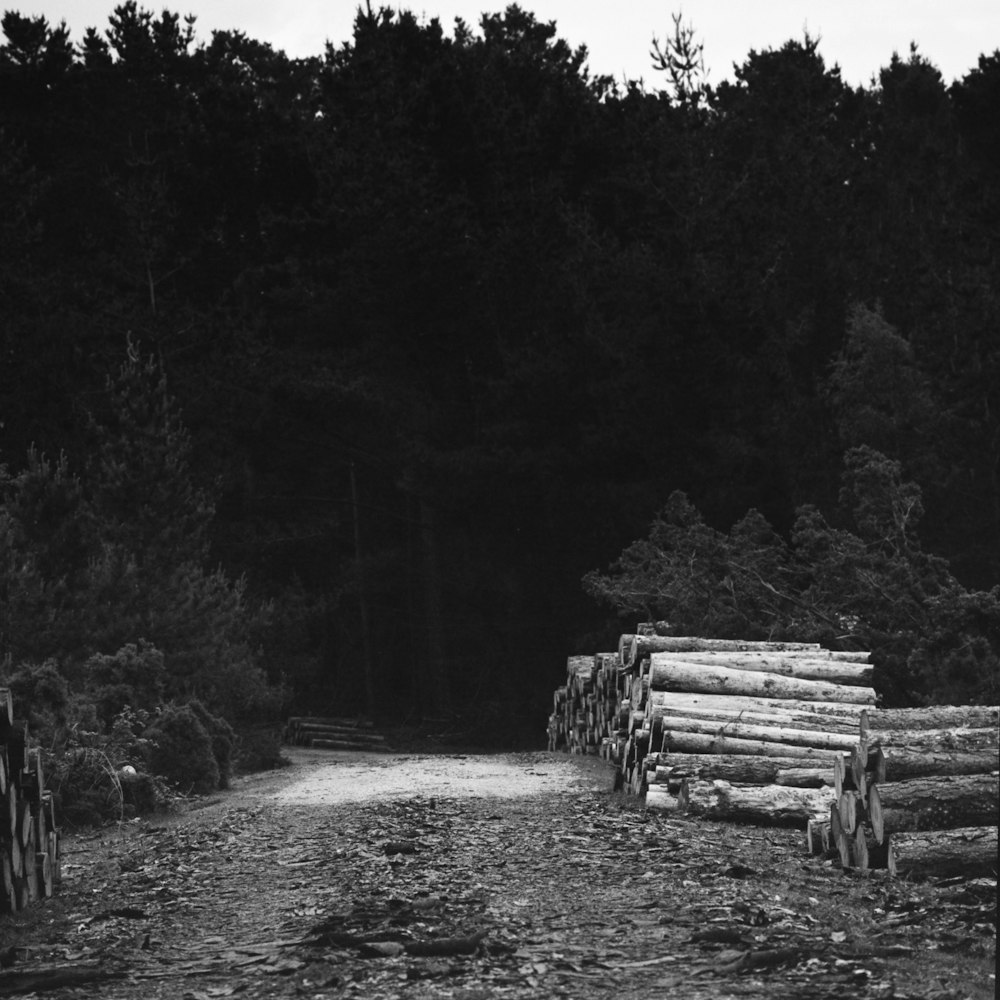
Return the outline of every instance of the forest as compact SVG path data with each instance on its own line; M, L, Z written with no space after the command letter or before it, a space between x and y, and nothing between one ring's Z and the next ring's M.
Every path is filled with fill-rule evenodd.
M638 621L665 620L680 634L821 641L835 648L871 649L886 704L997 702L1000 622L1000 50L984 54L961 80L949 81L917 50L892 54L866 87L850 87L807 35L752 52L717 86L705 81L696 34L679 20L653 47L648 82L590 75L586 54L518 5L453 27L403 11L359 7L352 41L297 60L234 29L196 42L193 20L126 2L79 39L43 18L4 13L0 71L0 653L3 682L60 725L121 726L122 716L192 699L238 727L292 712L389 718L475 734L496 746L540 739L568 654L607 648Z

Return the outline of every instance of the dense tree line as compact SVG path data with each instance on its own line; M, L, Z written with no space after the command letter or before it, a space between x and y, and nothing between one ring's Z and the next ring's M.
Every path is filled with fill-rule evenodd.
M42 650L36 632L0 629L7 664L56 656L67 673L139 639L158 643L170 678L191 677L203 662L263 670L300 705L433 718L474 705L481 724L518 715L537 725L566 653L605 645L617 627L579 586L585 572L609 564L678 489L717 532L757 509L782 539L801 529L804 504L823 512L823 531L851 530L850 505L838 506L845 453L876 453L922 496L921 546L950 566L948 580L986 599L1000 577L1000 314L997 243L1000 208L1000 51L950 85L918 51L892 58L868 87L847 86L809 38L753 53L717 88L700 78L683 31L658 48L662 87L595 77L555 28L514 5L450 33L409 13L359 8L352 42L297 60L233 30L196 44L192 23L168 11L157 16L128 1L75 43L64 27L8 11L0 55L0 454L11 500L24 476L57 478L70 505L74 477L107 466L79 491L93 531L74 568L92 581L101 564L92 545L131 555L115 573L141 572L148 541L125 537L170 519L168 499L115 494L112 469L144 464L142 434L112 448L115 400L106 390L132 343L155 359L144 390L184 415L187 525L163 523L161 558L187 538L151 604L165 608L170 587L201 587L228 622L246 618L241 640L199 654L196 634L160 633L127 602L117 628ZM929 666L888 687L902 700L941 695L928 643ZM35 562L21 594L48 592L68 570ZM68 508L54 529L68 547L85 525Z

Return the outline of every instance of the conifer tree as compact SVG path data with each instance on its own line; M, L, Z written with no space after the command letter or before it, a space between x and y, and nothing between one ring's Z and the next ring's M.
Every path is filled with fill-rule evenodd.
M153 357L143 360L137 347L129 343L127 358L107 387L111 408L106 422L93 424L100 443L90 473L93 510L100 530L100 549L90 568L95 608L95 650L106 653L143 638L163 652L168 695L197 696L221 708L237 712L263 693L264 681L247 644L249 620L241 581L231 582L221 569L209 570L209 528L215 511L208 493L194 482L190 467L191 443L177 403L168 391L165 373Z

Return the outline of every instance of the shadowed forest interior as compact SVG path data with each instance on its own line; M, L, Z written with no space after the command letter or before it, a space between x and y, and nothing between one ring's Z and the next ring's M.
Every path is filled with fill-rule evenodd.
M609 648L639 620L667 619L681 634L816 641L875 653L876 685L890 704L996 702L1000 639L1000 51L985 54L963 79L948 82L918 51L892 55L868 87L847 86L808 36L750 54L720 85L704 82L695 35L676 21L645 84L595 77L554 26L515 6L454 30L404 11L359 9L351 42L297 61L234 30L196 44L191 22L128 2L79 40L44 19L4 14L0 77L0 660L8 678L88 692L105 723L124 707L194 697L235 721L289 712L375 716L470 731L497 745L542 741L552 688L565 676L566 655Z

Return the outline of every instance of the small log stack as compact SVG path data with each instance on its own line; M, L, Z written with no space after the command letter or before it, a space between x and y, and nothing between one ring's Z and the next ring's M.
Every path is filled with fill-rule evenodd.
M18 912L37 900L51 897L61 880L60 838L52 792L46 790L40 750L30 746L27 722L14 719L12 698L8 689L0 688L0 912Z
M877 709L868 652L830 651L816 644L751 642L670 636L661 625L639 625L635 633L622 635L616 652L568 658L566 684L556 690L548 728L548 749L601 754L616 766L616 788L645 797L647 808L680 810L705 818L805 828L810 851L837 857L845 867L885 867L895 874L918 876L995 871L997 836L998 708L985 706L940 706L924 709Z
M809 850L818 854L830 851L846 869L887 869L891 874L915 878L995 875L997 870L997 830L1000 819L1000 748L998 738L998 706L940 706L923 709L865 711L860 722L858 747L835 767L834 788L837 799L829 816L810 821L807 837Z
M390 749L384 736L374 730L372 723L353 719L322 717L296 717L289 718L284 735L284 742L290 745L330 750L376 752L386 752Z

